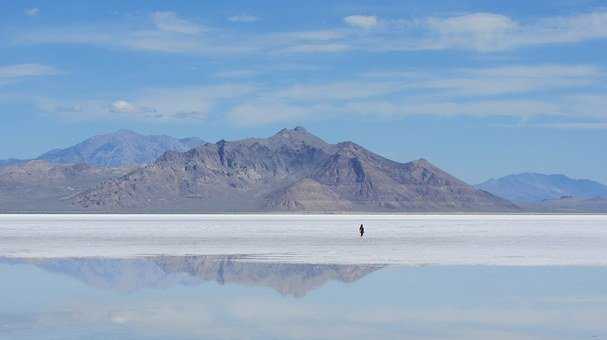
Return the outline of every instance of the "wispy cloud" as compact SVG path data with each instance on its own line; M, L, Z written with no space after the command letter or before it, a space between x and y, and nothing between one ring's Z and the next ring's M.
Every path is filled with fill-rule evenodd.
M30 16L37 16L41 13L40 12L39 8L29 8L24 10L25 15Z
M145 89L129 95L121 95L116 98L52 102L41 105L48 111L74 116L101 117L113 114L128 118L151 119L205 119L210 115L226 118L237 125L256 125L280 122L327 119L346 116L393 119L409 116L435 116L516 117L526 119L533 117L571 117L607 120L607 96L599 91L588 91L588 87L603 83L605 76L603 70L593 65L542 64L538 65L512 65L472 69L466 68L446 71L416 70L376 71L328 82L253 83L238 79L256 74L250 70L237 70L220 73L215 76L232 79L231 83L203 86Z
M473 49L481 51L492 51L512 49L523 46L564 43L571 43L600 38L607 38L607 11L594 12L574 15L566 17L553 17L543 18L535 22L524 23L518 22L506 16L487 13L480 13L443 19L429 19L427 23L429 27L439 34L437 41L437 47L446 48L452 47Z
M70 118L83 120L105 118L112 115L116 118L154 120L177 120L190 119L203 120L218 107L235 98L242 98L256 90L255 86L242 84L221 84L219 85L182 87L176 88L150 88L139 91L125 98L101 98L85 100L62 100L38 99L38 105L42 110Z
M562 88L577 88L598 83L605 79L605 71L595 66L589 65L541 64L539 65L514 65L491 67L452 69L438 73L430 73L421 71L409 70L381 71L368 72L362 75L374 79L381 79L401 82L401 87L446 91L452 95L479 96L515 94L544 91Z
M320 84L295 84L279 89L263 90L257 93L252 101L243 101L228 112L228 118L240 124L260 124L288 121L294 119L324 119L340 116L353 116L392 118L420 115L489 117L494 116L520 117L524 118L544 116L589 117L607 117L607 97L600 95L582 95L587 87L603 82L605 76L603 70L591 65L570 65L545 64L541 65L515 65L473 69L458 69L447 71L381 71L368 73L353 79ZM567 89L567 94L558 93L563 89Z
M43 76L56 75L60 73L60 71L53 67L45 65L39 64L16 64L14 65L10 65L0 66L0 79L10 79L26 77Z
M378 25L378 21L376 16L358 15L350 15L352 16L348 16L343 19L345 23L351 26L364 29L369 29L374 27Z
M157 28L162 31L182 33L185 34L198 34L204 29L199 25L185 19L178 17L176 13L168 11L157 11L152 14L152 19Z
M260 20L260 18L256 16L245 14L239 14L241 15L237 15L228 17L228 20L232 22L248 23L255 22Z
M568 44L607 38L607 10L597 11L558 17L546 17L534 20L520 21L502 14L492 13L471 13L462 15L411 19L389 19L365 15L353 15L343 18L344 25L319 31L257 33L228 30L217 27L207 27L179 16L173 12L156 12L151 15L152 27L144 28L125 25L108 24L105 28L101 26L75 28L47 27L42 30L24 33L16 37L16 41L28 43L71 43L121 47L138 50L163 51L163 52L236 56L247 54L277 55L307 53L330 53L352 51L367 51L379 53L389 51L411 51L461 49L485 53L507 51L522 47L552 44ZM258 18L248 15L238 15L227 19L236 22L251 22Z
M24 79L38 77L47 76L51 76L56 75L61 73L59 70L51 66L44 65L40 64L16 64L12 65L8 65L0 66L0 85L4 85L14 83Z
M571 123L554 123L532 124L522 124L509 126L509 127L524 128L543 128L565 130L602 130L607 129L607 122L575 122Z

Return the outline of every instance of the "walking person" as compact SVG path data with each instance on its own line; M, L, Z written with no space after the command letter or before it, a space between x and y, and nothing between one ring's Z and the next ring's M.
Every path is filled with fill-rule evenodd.
M364 227L362 223L359 228L360 236L362 238L364 234L364 230L365 232Z

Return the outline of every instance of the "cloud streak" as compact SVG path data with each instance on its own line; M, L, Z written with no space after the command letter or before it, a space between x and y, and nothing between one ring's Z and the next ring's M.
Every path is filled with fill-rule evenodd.
M200 33L203 29L201 26L189 21L182 18L178 17L176 13L168 11L157 11L152 14L152 20L154 24L159 30L169 32L173 32L187 34L196 34Z
M33 17L33 16L37 16L41 13L40 12L39 8L29 8L24 10L25 15Z
M246 23L250 23L255 22L260 20L260 18L256 16L245 14L239 14L241 15L237 15L229 17L228 16L228 20L232 22Z
M291 121L320 120L341 117L360 117L386 119L397 119L409 116L436 116L515 117L525 119L532 117L568 117L607 120L607 97L601 91L589 94L588 88L604 82L605 76L603 69L590 65L541 64L537 65L512 65L472 69L466 68L445 71L423 70L387 70L364 73L329 82L295 82L288 84L238 82L238 78L252 75L251 70L238 70L217 76L232 79L230 83L202 86L145 89L128 96L122 95L116 98L52 102L44 102L41 106L47 111L71 116L106 117L109 113L120 117L140 119L205 120L211 116L225 118L237 125L260 125Z
M370 29L378 25L378 21L376 16L354 15L350 15L352 16L348 16L343 19L345 23L353 27L365 29Z
M14 65L10 65L0 66L0 79L12 79L28 77L47 76L56 75L61 72L54 67L40 64L16 64Z
M607 38L607 10L599 10L592 12L582 13L559 17L546 17L531 21L520 21L501 14L480 12L454 16L407 19L384 19L376 16L352 15L343 18L343 25L320 31L254 33L218 28L208 28L169 11L152 13L150 20L151 28L127 27L116 29L121 25L109 24L106 30L102 27L82 27L76 30L72 28L51 27L18 35L15 40L22 43L66 43L121 47L137 50L208 55L237 56L249 54L277 55L311 53L338 53L354 51L366 51L379 53L388 51L401 52L431 50L469 50L483 53L508 51L523 47L551 44L571 44L590 40ZM233 22L254 22L258 17L243 14L227 18Z

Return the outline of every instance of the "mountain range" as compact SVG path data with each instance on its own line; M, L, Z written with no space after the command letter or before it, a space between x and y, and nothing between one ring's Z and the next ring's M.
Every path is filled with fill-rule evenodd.
M489 180L477 185L477 187L514 202L523 203L536 203L548 200L558 199L570 196L577 198L607 197L607 186L597 182L585 179L573 179L563 175L557 174L549 175L534 173L522 173Z
M517 207L508 201L473 187L455 178L423 159L407 163L394 162L369 151L353 142L329 144L299 127L294 129L284 129L269 138L252 138L230 142L222 140L214 144L207 143L185 152L169 151L151 164L137 169L124 176L106 181L96 187L75 196L72 204L80 209L92 211L190 211L205 212L302 211L327 212L350 211L378 211L393 212L416 211L517 211Z
M575 180L562 175L520 174L490 180L473 187L457 179L424 159L403 163L391 161L352 142L329 144L300 127L284 129L270 137L206 143L199 138L179 139L167 136L145 136L126 130L93 137L71 147L50 151L33 160L14 160L0 161L0 211L7 212L265 212L278 211L301 212L427 212L550 211L607 211L607 186L588 180Z
M506 176L496 179L491 179L475 186L478 188L507 199L528 210L542 212L607 212L607 186L595 181L584 179L573 179L561 174L553 174L549 175L536 173L523 173Z

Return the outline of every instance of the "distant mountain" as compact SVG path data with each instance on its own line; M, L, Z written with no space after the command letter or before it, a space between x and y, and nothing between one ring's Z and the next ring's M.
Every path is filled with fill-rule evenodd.
M557 199L548 199L540 202L528 204L524 207L531 211L541 212L576 213L603 213L607 212L607 197L579 198L568 196L564 196Z
M76 208L91 211L215 212L270 211L379 211L394 212L417 211L516 211L518 207L485 191L479 190L455 178L423 159L404 164L392 161L371 152L352 142L329 144L300 127L290 130L284 129L268 139L252 138L233 142L221 141L214 144L204 144L186 152L168 151L155 162L121 177L106 181L95 188L75 196L73 203Z
M571 196L575 198L580 198L607 197L607 186L597 182L585 179L573 179L563 175L549 175L534 173L523 173L519 174L506 176L498 179L491 179L476 186L478 188L489 192L497 196L519 203L536 203L545 200L551 200L558 199L564 196Z
M330 265L248 262L237 256L158 256L153 257L126 259L77 258L53 259L0 259L3 263L29 263L52 272L65 274L97 288L128 292L149 288L164 288L176 285L197 285L212 281L221 284L234 284L269 287L284 295L301 297L331 281L353 282L384 267L380 265Z
M200 138L187 138L179 139L164 135L143 135L127 130L121 130L113 133L95 136L73 146L63 149L56 149L41 155L38 159L60 164L73 164L84 163L89 165L115 167L129 165L144 165L152 162L167 151L185 151L205 143Z
M0 160L0 167L24 163L24 162L28 162L26 160L16 159L11 158L11 159Z
M15 211L25 212L29 211L42 212L64 211L70 209L65 200L74 195L98 184L105 180L117 177L125 174L133 168L116 168L96 167L84 164L68 165L54 164L41 160L34 160L16 164L0 167L0 212Z

